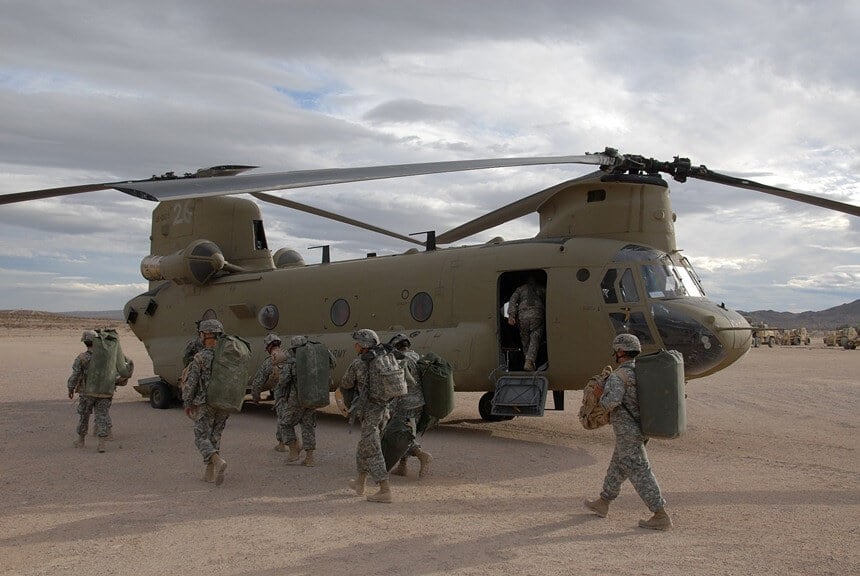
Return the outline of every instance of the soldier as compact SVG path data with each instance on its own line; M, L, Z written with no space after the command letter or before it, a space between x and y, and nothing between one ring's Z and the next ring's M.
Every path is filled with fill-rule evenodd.
M398 419L406 422L415 438L405 454L391 471L393 475L407 476L407 462L408 456L414 456L419 460L420 466L418 477L422 478L429 474L429 466L433 456L422 449L417 439L417 425L422 413L425 402L418 371L419 354L411 349L411 342L405 334L396 334L389 342L397 359L405 364L405 371L410 375L406 377L407 387L407 394L394 399L391 404L391 420Z
M86 390L86 380L93 354L91 349L94 341L97 337L97 333L92 330L84 330L81 339L87 349L76 357L71 375L67 382L68 396L71 400L76 392L79 394L78 405L79 422L77 428L78 437L74 443L74 447L84 447L89 424L90 415L94 413L94 424L95 432L99 439L97 450L102 454L106 449L106 442L109 438L112 426L109 411L113 395L113 381L104 390L110 389L110 392L93 393Z
M620 334L611 342L615 361L620 365L606 381L600 404L609 411L615 437L615 448L604 481L602 490L598 499L584 502L585 506L601 517L607 517L610 502L616 498L625 479L629 479L637 492L653 514L650 519L638 521L640 527L658 530L669 530L673 524L665 509L665 503L649 462L645 448L646 438L642 435L639 422L640 414L634 369L636 356L642 351L639 339L631 334Z
M307 336L292 336L290 343L291 354L284 367L279 384L286 398L286 405L283 429L283 440L289 448L288 462L295 462L299 459L301 449L305 450L305 459L300 463L304 466L314 466L316 412L315 408L304 407L299 404L299 395L296 389L298 378L296 367L297 348L308 344ZM329 351L329 369L335 368L336 362ZM301 433L301 445L295 433L295 425L300 425Z
M534 275L530 275L527 282L518 287L510 297L508 311L508 323L512 326L519 325L519 330L523 353L525 357L524 370L533 372L536 368L535 363L539 349L545 334L545 307L546 289L538 283Z
M207 390L211 375L212 366L218 335L223 333L223 327L220 321L212 319L201 321L198 328L200 339L205 347L193 357L187 380L183 389L182 394L185 414L195 421L194 427L195 445L200 452L206 465L204 476L204 480L219 485L223 483L227 463L220 455L220 440L230 412L214 408L207 404Z
M281 341L278 335L269 332L264 339L264 344L267 354L257 371L252 381L251 394L255 403L260 401L260 395L263 387L267 386L272 392L275 402L275 409L277 417L276 436L278 443L275 447L275 451L284 452L288 450L284 440L284 434L286 418L286 396L281 385L281 379L284 372L286 356L281 350Z
M361 329L353 333L355 351L358 356L348 367L339 386L345 390L356 389L358 393L354 396L349 412L361 420L361 434L356 453L357 479L349 481L350 486L359 495L364 494L366 480L368 476L380 486L378 492L367 496L367 501L388 503L392 501L388 475L381 446L380 428L387 406L371 398L366 390L370 384L369 378L375 377L370 368L370 364L377 354L384 354L388 352L381 346L377 333L369 329Z

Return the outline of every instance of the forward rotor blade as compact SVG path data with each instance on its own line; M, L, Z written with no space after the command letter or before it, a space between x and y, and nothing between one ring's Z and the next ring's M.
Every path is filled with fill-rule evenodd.
M303 204L261 192L254 192L250 195L260 200L293 209L312 214L357 227L423 246L424 243L408 236L401 235L397 233L347 217Z
M159 201L257 192L411 176L505 167L556 164L584 164L614 166L618 158L609 154L600 153L575 156L504 158L363 167L295 171L224 178L196 178L140 182L115 187L129 194Z
M560 183L497 209L441 234L436 237L437 244L449 244L537 211L540 205L552 196L559 190L567 187L576 182L594 177L595 172L581 177Z
M692 169L688 176L703 180L735 187L752 190L840 212L855 216L860 216L860 207L820 197L768 185L745 179L733 177L715 172L702 166Z

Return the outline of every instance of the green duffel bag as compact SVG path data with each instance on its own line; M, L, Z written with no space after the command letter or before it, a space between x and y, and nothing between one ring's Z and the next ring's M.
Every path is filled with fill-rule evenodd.
M122 351L116 329L101 329L95 331L96 335L91 348L92 356L88 366L82 394L95 397L113 397L117 381L127 380L133 373L133 362L126 358Z
M307 343L295 348L296 393L299 406L303 408L321 408L329 405L330 401L331 361L329 351L323 343L308 341Z
M429 416L441 421L454 410L454 389L453 368L450 363L432 352L428 352L417 361L419 378L425 401L425 412Z
M382 450L385 461L386 470L390 471L405 454L414 441L415 437L408 423L403 418L391 418L388 422L383 432L381 440Z
M214 352L210 380L207 387L207 404L217 409L232 412L240 412L247 390L249 364L251 355L249 342L239 337L223 334L219 334Z

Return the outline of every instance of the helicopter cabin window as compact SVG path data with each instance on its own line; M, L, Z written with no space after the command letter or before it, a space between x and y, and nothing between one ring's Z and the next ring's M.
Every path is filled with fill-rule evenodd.
M264 250L268 248L267 244L262 220L253 220L254 238L255 250Z
M337 326L343 326L348 322L350 315L350 307L348 302L342 298L338 298L332 305L330 311L330 318L333 324Z
M623 302L639 302L639 297L638 292L632 271L628 267L623 274L621 279L620 288Z
M259 324L267 330L273 330L278 325L279 319L279 312L277 306L270 304L262 307L258 312L257 317Z
M433 311L433 301L431 296L426 292L418 292L412 299L410 305L410 312L413 319L419 322L423 322L429 319Z
M210 308L206 310L203 314L201 318L203 320L217 319L217 314L215 310Z
M616 334L629 333L637 336L643 345L654 344L654 340L652 336L645 317L643 313L638 312L628 313L609 313L612 324Z

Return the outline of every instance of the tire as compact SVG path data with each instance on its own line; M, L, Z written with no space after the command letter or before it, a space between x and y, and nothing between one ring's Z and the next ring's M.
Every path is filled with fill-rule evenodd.
M484 421L491 422L495 422L513 419L513 416L501 416L492 414L492 400L495 393L494 391L489 391L482 395L479 401L478 407L480 416Z
M169 385L162 381L152 386L150 393L150 404L152 408L159 409L166 409L170 407L173 399L173 393Z
M773 347L775 343L775 339L772 335L770 338L769 336L767 343L768 347Z

